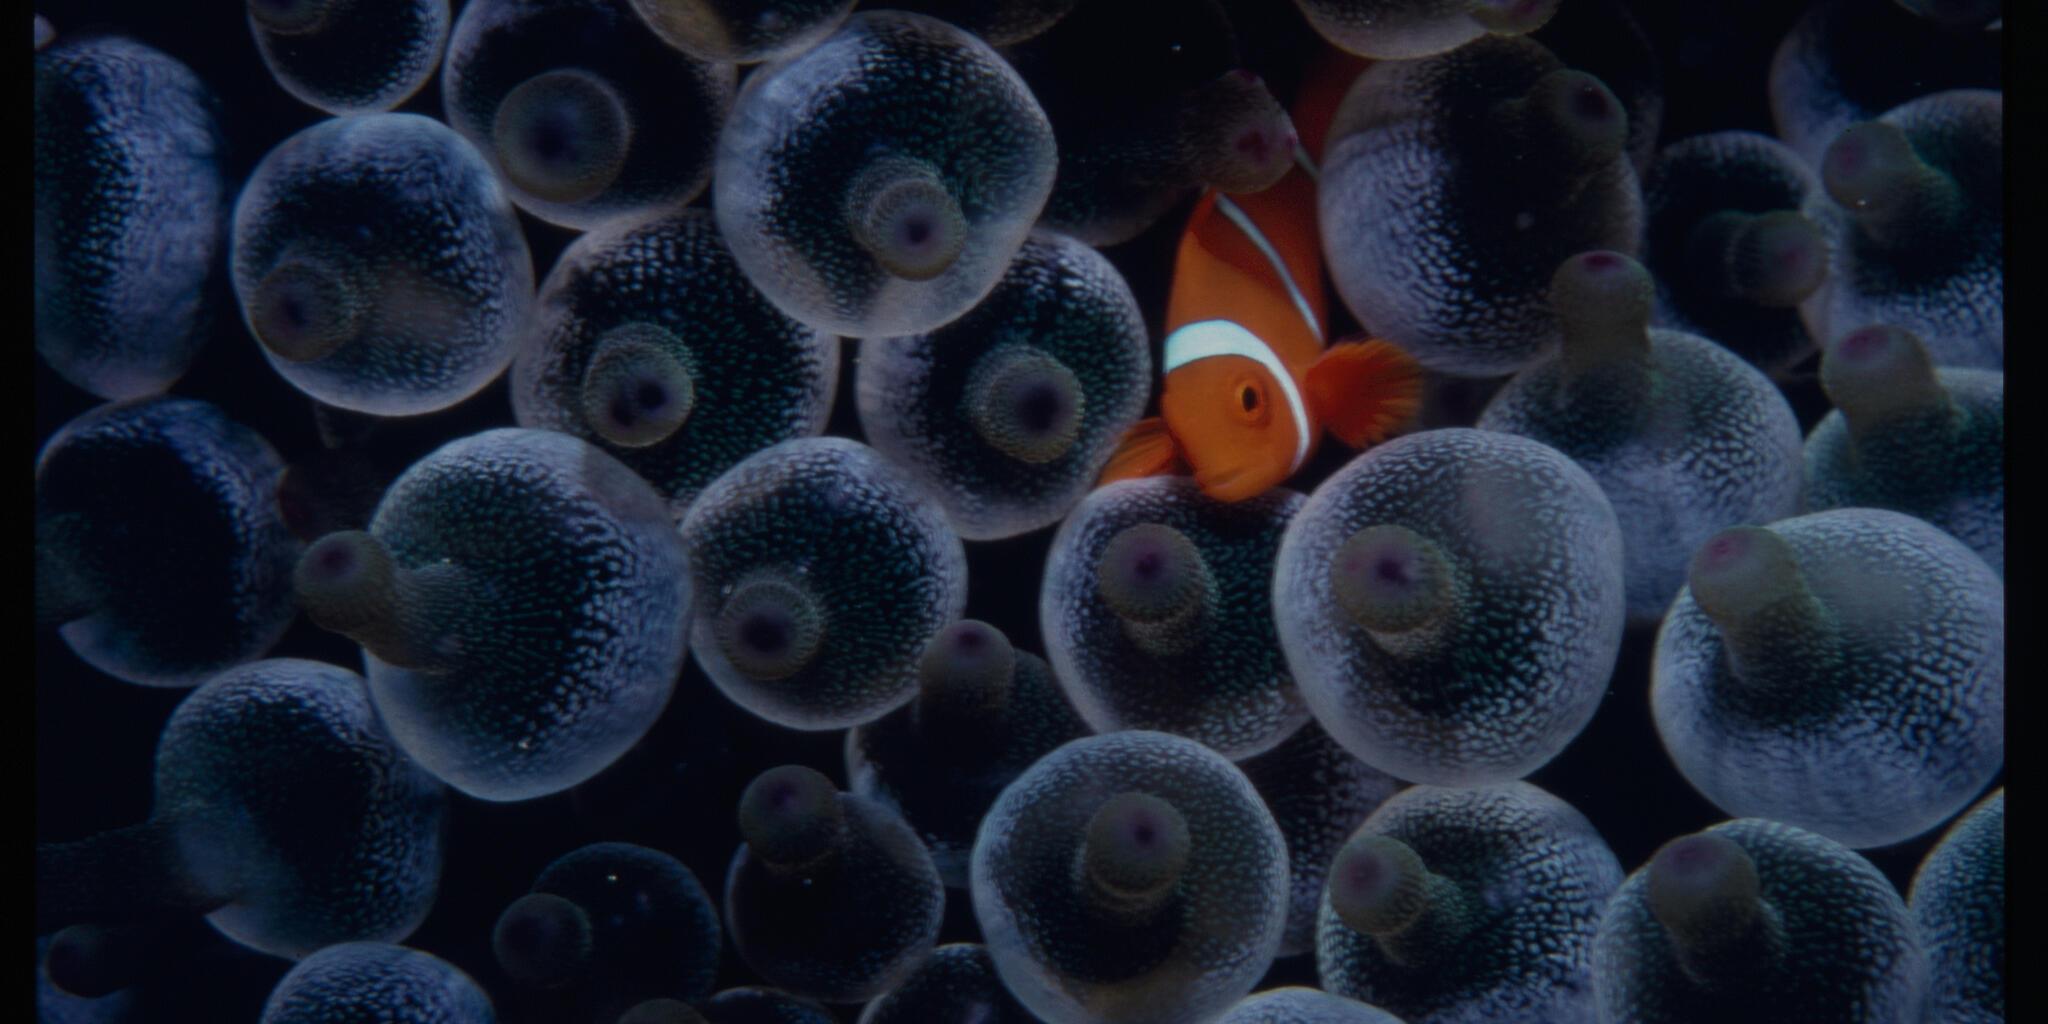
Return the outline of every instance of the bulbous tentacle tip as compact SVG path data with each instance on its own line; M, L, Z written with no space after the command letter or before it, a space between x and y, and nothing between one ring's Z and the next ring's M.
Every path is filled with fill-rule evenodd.
M1407 527L1387 524L1368 527L1353 534L1336 552L1330 563L1332 594L1343 611L1362 627L1377 633L1402 633L1440 621L1452 611L1456 600L1454 570L1441 548L1432 541Z
M1355 835L1333 858L1327 882L1332 909L1349 928L1366 935L1390 935L1402 931L1422 915L1427 905L1427 869L1420 857L1410 846L1391 836Z
M1599 363L1622 357L1642 357L1649 351L1648 328L1654 304L1655 285L1648 271L1635 259L1618 251L1598 250L1578 254L1563 261L1553 274L1549 292L1552 308L1559 321L1567 356L1580 363Z
M1983 31L2002 20L2003 0L1896 0L1899 6L1932 22L1943 29L1954 31Z
M1889 214L1905 206L1911 193L1931 174L1940 174L1922 161L1906 134L1896 125L1881 120L1852 124L1839 134L1824 153L1821 165L1823 187L1834 201L1857 214Z
M1099 593L1112 612L1127 621L1144 624L1161 623L1184 615L1203 601L1209 584L1209 571L1200 550L1182 531L1161 523L1139 523L1121 530L1106 543L1096 568Z
M1290 117L1261 78L1242 69L1227 72L1200 89L1188 109L1188 127L1181 135L1188 165L1203 183L1222 192L1245 193L1260 191L1278 182L1294 164L1298 138Z
M1725 211L1703 220L1688 240L1698 251L1692 254L1720 279L1724 293L1762 307L1779 308L1794 307L1817 290L1827 277L1829 248L1824 232L1808 218L1794 210L1777 210L1759 214Z
M1733 627L1758 612L1806 590L1802 574L1792 548L1777 533L1758 526L1739 526L1725 529L1709 538L1695 553L1689 566L1688 585L1695 601L1708 617L1725 628Z
M944 627L927 646L919 662L920 708L928 719L934 715L952 719L964 719L999 713L1006 703L1016 664L1016 652L1007 637L996 627L978 620L962 620Z
M492 139L498 165L508 181L518 189L544 201L567 204L583 202L601 194L616 181L629 156L635 132L631 113L620 93L604 78L588 71L566 68L545 72L520 83L501 99L493 122Z
M337 0L247 0L247 9L251 20L267 31L279 35L306 35L318 32L330 25L337 8L344 6Z
M767 770L750 783L742 795L738 809L738 824L743 837L760 860L772 865L793 867L813 863L837 848L845 821L838 791L829 778L809 767L791 764Z
M1118 898L1149 901L1172 889L1184 873L1191 851L1191 836L1184 816L1168 801L1147 793L1132 791L1117 794L1103 803L1089 820L1083 843L1083 866L1088 878L1105 894Z
M585 974L590 964L594 940L588 912L572 901L551 893L530 893L512 902L497 920L492 933L492 950L500 966L517 982L530 988L553 989L567 986Z
M659 998L642 1002L630 1008L621 1015L616 1024L707 1024L707 1018L686 1003L674 999Z
M713 622L713 634L719 650L738 671L755 680L770 681L791 677L812 662L824 642L825 611L812 594L799 582L785 574L761 575L738 586L723 602Z
M672 333L656 325L636 322L613 327L599 339L585 371L581 392L582 411L586 422L597 435L618 446L635 448L655 445L674 435L693 411L696 392L687 349Z
M1599 78L1581 71L1560 68L1539 78L1525 95L1523 101L1537 128L1552 134L1551 145L1558 146L1576 167L1599 167L1622 155L1627 141L1628 118L1623 104Z
M1819 372L1822 389L1855 430L1870 426L1902 413L1939 407L1947 401L1933 362L1919 338L1904 328L1876 323L1839 336L1824 348Z
M294 570L293 584L300 601L310 617L321 627L363 641L392 629L398 617L402 571L383 542L365 531L353 530L327 534L307 547Z
M892 156L872 162L855 176L847 192L846 213L851 236L890 274L913 282L935 279L952 267L965 247L970 227L963 211L936 168L922 160Z
M1020 343L1000 345L983 355L970 372L963 395L964 412L976 431L990 446L1019 461L1036 465L1051 462L1068 452L1078 438L1086 406L1085 393L1077 376L1064 363L1042 350Z
M260 344L278 358L291 363L308 363L327 357L360 333L371 306L371 284L351 268L346 257L299 253L286 256L259 280L250 298L248 311L251 329Z
M1731 839L1715 833L1705 832L1672 839L1654 854L1648 866L1646 900L1653 915L1680 943L1695 944L1739 940L1757 918L1761 889L1755 863L1745 850Z
M1561 0L1472 0L1468 15L1489 32L1498 35L1524 35L1542 28L1556 13Z
M34 17L34 49L39 52L55 39L56 33L54 25L45 17L37 13Z

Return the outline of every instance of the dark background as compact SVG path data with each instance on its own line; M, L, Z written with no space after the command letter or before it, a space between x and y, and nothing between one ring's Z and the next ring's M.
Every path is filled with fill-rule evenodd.
M758 721L726 703L691 662L664 716L632 752L597 778L564 794L516 804L490 804L451 794L442 894L426 923L405 942L458 964L489 991L505 1022L553 1019L558 1008L511 985L490 956L489 933L498 914L549 861L585 843L616 840L645 844L675 854L717 897L738 838L732 816L739 791L759 770L795 760L844 781L841 733L799 733ZM155 736L186 691L134 687L97 674L47 631L35 636L35 831L38 842L71 840L146 818ZM268 438L289 461L320 469L324 516L339 522L366 514L379 484L445 441L513 421L503 379L455 409L373 425L346 415L329 421L356 441L343 456L323 447L312 402L274 376L243 327L223 276L218 274L215 336L173 393L214 402ZM1530 779L1586 812L1628 870L1639 867L1663 841L1725 819L1677 774L1657 739L1646 707L1650 635L1630 633L1601 711L1564 753ZM325 116L287 96L261 64L239 3L83 0L40 6L62 35L88 29L116 29L164 50L191 66L222 97L232 180L238 183L270 147ZM1771 131L1765 90L1767 59L1801 8L1781 0L1732 0L1717 4L1629 0L1663 67L1666 97L1662 142L1721 128ZM241 949L196 920L169 929L140 988L137 1020L254 1021L269 990L290 964ZM969 614L995 623L1026 649L1039 650L1036 588L1052 529L1004 542L969 544ZM1287 0L1226 0L1245 60L1286 98L1298 57L1313 38ZM1142 237L1104 251L1125 274L1157 338L1185 203ZM32 455L60 425L98 403L35 361ZM313 658L360 668L356 647L299 619L272 654ZM1866 854L1903 890L1938 833ZM573 234L522 215L539 281ZM1447 388L1436 425L1470 422L1489 385L1461 384ZM1827 408L1806 366L1786 387L1804 428ZM843 365L830 433L857 437L850 362ZM978 936L963 893L951 892L941 941L974 941ZM1278 961L1264 984L1315 984L1312 955ZM1305 493L1349 456L1333 443L1291 483ZM719 988L757 982L726 942ZM438 75L400 109L439 117Z

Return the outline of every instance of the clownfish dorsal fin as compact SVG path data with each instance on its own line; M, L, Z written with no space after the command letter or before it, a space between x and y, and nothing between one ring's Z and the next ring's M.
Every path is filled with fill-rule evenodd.
M1138 421L1126 431L1098 478L1097 487L1120 480L1188 472L1189 468L1180 454L1177 444L1161 417L1148 417Z
M1353 448L1363 448L1386 439L1392 432L1408 423L1420 409L1423 370L1407 352L1384 340L1340 342L1329 347L1306 371L1305 383L1309 404L1328 431Z
M1320 343L1323 339L1323 330L1318 314L1296 279L1294 272L1273 243L1241 206L1224 193L1216 193L1215 198L1215 209L1242 232L1265 260L1309 332Z

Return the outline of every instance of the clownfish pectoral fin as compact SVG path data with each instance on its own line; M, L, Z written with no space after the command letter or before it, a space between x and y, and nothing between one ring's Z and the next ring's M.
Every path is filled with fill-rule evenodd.
M1097 487L1120 480L1187 472L1188 468L1162 417L1151 417L1140 420L1127 430L1097 480Z
M1412 356L1385 340L1341 342L1330 346L1305 373L1307 397L1320 422L1334 435L1356 449L1379 442L1411 420L1419 410L1422 394L1422 369Z

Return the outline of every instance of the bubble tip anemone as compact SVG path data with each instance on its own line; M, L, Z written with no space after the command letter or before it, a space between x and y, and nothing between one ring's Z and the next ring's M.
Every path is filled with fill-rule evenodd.
M1356 531L1335 553L1330 563L1331 589L1337 602L1356 624L1374 633L1389 634L1404 633L1445 619L1455 608L1454 572L1449 560L1437 543L1404 526L1383 523Z
M288 363L306 363L326 358L359 334L370 305L367 285L340 260L297 253L280 260L256 284L248 305L249 326L259 343L275 357Z
M965 618L941 629L921 655L918 667L920 690L916 706L921 726L950 732L965 723L985 721L1001 713L1007 703L1017 662L1016 651L1004 633L985 622Z
M1648 271L1628 254L1607 250L1596 250L1575 255L1562 262L1552 275L1549 296L1563 335L1563 355L1568 364L1578 369L1604 365L1627 359L1643 360L1649 353L1648 331L1654 303L1655 286Z
M300 36L311 35L327 28L343 5L332 0L246 0L246 6L251 23L269 33L282 36Z
M1497 35L1525 35L1543 28L1555 14L1562 0L1472 0L1468 13L1471 18L1488 32Z
M1929 354L1917 336L1904 328L1883 324L1872 324L1841 335L1824 348L1819 371L1821 387L1852 429L1859 433L1899 414L1938 408L1948 400Z
M847 191L846 216L851 237L884 269L899 278L919 282L935 279L952 267L967 245L970 227L959 203L935 167L924 161L903 156L872 161L855 176Z
M1332 908L1345 925L1363 934L1378 936L1398 934L1418 919L1426 909L1428 872L1420 857L1411 847L1394 837L1362 833L1349 840L1332 861L1327 882Z
M1145 792L1127 791L1115 794L1098 807L1087 824L1079 856L1083 874L1098 908L1124 915L1145 913L1162 905L1183 876L1191 850L1191 838L1185 818L1169 801Z
M574 902L552 893L533 892L514 900L500 915L492 931L491 943L494 957L507 974L524 986L542 990L566 987L582 975L590 962L594 938L588 914Z
M1713 535L1696 551L1688 569L1688 587L1701 610L1725 630L1735 628L1745 620L1793 596L1805 594L1805 583L1791 546L1776 533L1763 527L1746 525L1727 528Z
M1524 138L1555 154L1560 164L1574 170L1590 170L1604 167L1624 154L1628 130L1626 109L1604 82L1587 72L1559 68L1540 77L1520 99L1506 101L1501 108Z
M1218 77L1198 92L1187 110L1189 121L1182 133L1188 166L1203 183L1222 192L1245 193L1261 191L1278 182L1293 166L1299 138L1290 118L1261 78L1247 71L1233 70Z
M754 779L742 794L737 813L740 832L755 855L770 866L796 868L821 861L838 849L844 832L845 817L838 790L827 776L806 766L792 764L770 769Z
M612 328L599 339L584 373L580 396L584 421L601 438L620 447L647 447L669 439L687 421L696 401L695 380L688 364L687 349L668 331L653 324L631 323Z
M545 202L579 204L600 195L617 180L631 151L634 132L632 115L620 93L600 75L576 68L558 68L533 76L509 91L498 105L491 127L492 148L503 175L516 188Z
M1813 294L1828 277L1829 244L1819 225L1795 210L1783 209L1757 213L1723 209L1694 225L1686 240L1685 257L1693 274L1720 295L1765 308L1792 308Z
M1072 370L1052 355L1027 344L1017 343L996 346L981 357L969 373L962 400L969 423L987 444L1011 458L1033 465L1047 464L1066 454L1078 439L1086 410L1085 390Z
M817 600L799 580L789 573L763 572L737 586L723 601L711 624L718 650L735 669L757 682L784 679L800 672L815 659L825 640L825 612Z
M329 533L308 546L295 567L293 585L306 612L321 627L364 642L396 626L401 570L382 541L367 532L354 530Z

